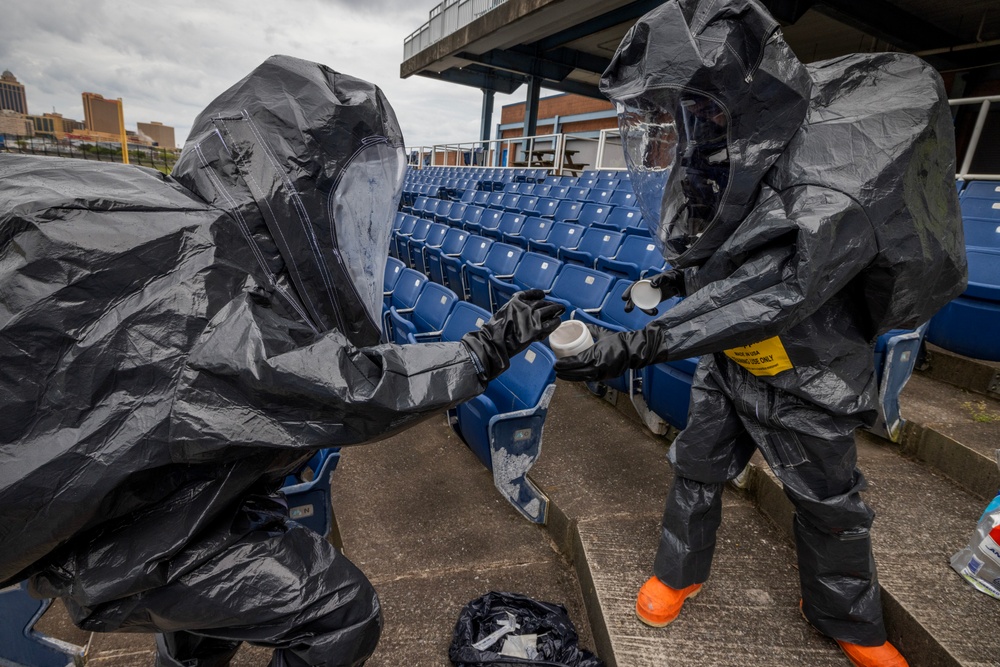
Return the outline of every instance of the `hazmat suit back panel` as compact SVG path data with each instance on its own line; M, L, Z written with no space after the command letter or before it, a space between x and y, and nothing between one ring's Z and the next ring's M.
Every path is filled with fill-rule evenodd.
M320 448L355 444L381 438L482 391L476 365L461 342L401 347L378 344L383 264L402 178L401 137L392 110L377 88L319 65L277 55L203 112L172 176L133 167L11 155L0 156L0 489L0 579L5 584L31 574L38 593L71 598L78 610L91 609L170 584L248 535L246 500L276 491L285 474Z

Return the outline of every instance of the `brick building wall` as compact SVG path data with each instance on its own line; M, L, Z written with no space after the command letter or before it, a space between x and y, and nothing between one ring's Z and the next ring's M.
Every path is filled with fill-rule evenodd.
M608 118L569 123L562 122L564 117L591 113L613 111L614 107L611 102L572 94L562 94L539 99L539 133L550 133L552 126L542 124L542 120L551 119L557 116L560 118L560 133L575 133L592 132L617 127L617 119L613 116ZM525 102L503 106L501 113L501 125L523 124L525 116ZM522 136L521 128L504 130L501 134L502 138Z

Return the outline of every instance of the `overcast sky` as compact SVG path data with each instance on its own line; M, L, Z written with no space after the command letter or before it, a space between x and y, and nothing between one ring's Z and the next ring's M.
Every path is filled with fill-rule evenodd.
M198 111L272 54L285 54L323 63L337 70L375 83L383 89L395 109L409 147L435 142L472 140L478 137L482 93L477 89L417 77L399 78L404 38L427 21L428 13L438 0L0 0L0 70L10 69L25 87L30 114L55 111L83 121L81 92L88 91L123 100L126 128L134 130L137 122L159 121L175 127L178 146L182 144ZM511 96L497 96L495 122L499 121L500 105L524 100L524 86Z

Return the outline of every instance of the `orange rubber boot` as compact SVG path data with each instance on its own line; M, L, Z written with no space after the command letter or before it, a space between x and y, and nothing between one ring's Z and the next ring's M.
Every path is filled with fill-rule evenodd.
M837 640L839 646L855 667L909 667L905 659L891 643L886 642L880 646L868 647Z
M636 604L636 613L640 621L652 627L664 627L677 618L685 600L697 596L703 584L695 584L679 590L666 586L655 576L647 580L638 593Z

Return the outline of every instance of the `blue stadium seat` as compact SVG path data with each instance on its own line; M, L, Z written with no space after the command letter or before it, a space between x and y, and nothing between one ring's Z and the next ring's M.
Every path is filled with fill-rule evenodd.
M586 201L590 193L590 189L586 187L580 187L578 186L569 188L567 195L565 198L572 201Z
M505 211L510 212L520 212L520 205L521 195L517 194L505 194L502 198L500 208Z
M456 202L450 201L440 201L434 213L433 219L437 222L447 224L451 210Z
M412 309L421 291L428 280L426 276L411 269L407 268L402 270L391 295L388 306L402 312Z
M868 430L894 442L899 442L904 422L900 414L899 401L900 393L909 379L916 364L923 338L928 325L924 324L915 331L905 330L893 330L879 337L874 350L875 364L879 389L879 413L876 423Z
M527 215L534 215L539 199L537 196L523 195L520 198L518 205L518 212Z
M627 191L619 189L614 192L611 197L609 203L616 206L627 207L633 208L638 206L638 202L634 193L630 190Z
M497 227L492 229L483 228L483 235L498 241L508 234L513 235L517 235L523 225L525 218L524 214L508 212L503 214Z
M995 201L1000 201L1000 182L996 181L972 181L965 184L964 188L959 188L962 193L963 199L969 197L991 199ZM958 181L959 185L964 182Z
M422 219L412 215L407 215L401 223L399 228L394 232L389 250L391 257L401 258L401 249L405 251L405 239L411 235L418 222Z
M932 318L927 334L929 341L947 350L973 358L991 361L1000 361L1000 336L995 335L1000 329L1000 250L970 247L967 251L969 281L965 293L948 304Z
M549 234L554 223L551 219L536 217L527 217L524 222L518 234L509 234L503 237L504 243L514 244L526 250L530 241L545 241Z
M548 291L554 282L562 266L562 261L536 253L528 252L523 254L511 278L502 280L493 275L489 277L490 286L494 307L499 309L518 291L535 288Z
M473 201L474 204L481 207L485 207L488 205L492 192L487 190L479 190L476 194Z
M494 241L481 236L471 236L467 240L461 254L457 257L441 257L441 267L443 271L443 284L453 291L463 300L467 300L468 291L465 279L465 265L474 265L482 263Z
M425 248L424 255L424 262L427 274L433 282L444 284L444 274L442 266L442 256L456 257L460 255L469 236L467 231L457 228L451 228L447 233L440 247L434 248Z
M596 188L591 190L586 200L588 202L605 205L606 206L611 204L611 199L615 192L609 189L602 189Z
M964 218L963 223L965 234L965 242L968 247L975 247L1000 249L1000 217L995 220L988 220L972 218Z
M550 193L553 187L553 186L541 183L534 185L532 195L539 198L543 198L550 197Z
M555 258L559 248L573 249L577 247L585 229L583 226L571 223L561 222L554 222L545 241L528 240L528 247L532 252L545 254Z
M457 295L445 286L428 282L421 291L412 309L401 311L391 307L389 313L393 340L398 344L439 340L447 318L458 299Z
M554 358L551 351L535 342L525 351L511 359L511 367L488 385L484 393L449 410L449 421L457 434L493 474L495 487L521 514L534 523L543 524L547 522L548 498L525 476L539 455L544 424L548 406L555 389ZM491 314L471 304L460 303L455 308L442 334L444 340L460 340L464 334L481 326Z
M582 225L587 226L604 224L609 215L614 208L606 204L592 203L585 203L581 210L577 222Z
M592 188L597 185L598 180L596 177L584 175L578 178L576 183L577 187Z
M484 210L476 223L466 223L465 228L473 234L481 235L485 235L486 230L495 230L499 225L504 214L503 210L488 208Z
M596 188L609 190L613 191L616 190L619 184L619 179L616 177L608 177L603 175L598 180L595 186Z
M598 256L595 265L596 269L633 281L638 280L655 267L658 273L662 268L664 264L663 256L651 239L635 235L627 235L618 250L613 256Z
M603 222L599 223L591 223L594 226L628 233L631 230L637 230L641 229L645 232L645 227L642 222L642 216L640 210L636 208L615 207L611 210Z
M410 208L410 213L418 217L423 217L424 212L426 207L431 200L430 198L424 195L422 195L415 198L414 202Z
M567 264L562 267L546 297L549 300L566 305L566 311L562 318L569 319L575 309L596 313L602 306L614 281L612 276L578 265Z
M448 225L455 227L460 227L466 210L469 206L464 203L457 202L453 203L445 221Z
M557 186L552 186L547 197L557 200L565 200L568 196L569 186L565 185L555 185ZM539 198L545 197L545 195L539 193Z
M411 237L408 245L409 261L409 265L414 269L422 273L427 273L427 268L425 264L426 249L440 247L447 233L451 229L447 224L441 223L435 223L430 226L425 237L421 239Z
M1000 219L1000 197L994 198L972 197L974 196L966 195L961 198L961 207L963 218L973 218L991 220Z
M384 304L388 306L393 291L405 267L403 262L393 257L388 257L384 275L383 286Z
M495 191L489 196L486 207L501 210L503 210L503 202L505 197L508 196L504 191L500 190L501 191Z
M460 226L469 231L472 229L478 229L478 224L481 217L485 211L483 207L475 205L468 205L463 214Z
M38 599L29 595L27 581L0 590L0 665L23 665L33 667L63 667L84 663L84 648L48 636L35 630L35 625L51 605L53 599Z
M461 196L459 200L460 202L468 205L473 203L478 192L474 189L467 189Z
M432 226L436 224L431 219L420 219L414 227L412 232L406 236L397 236L397 243L399 247L399 251L398 258L405 262L412 268L411 249L414 245L424 240L430 232Z
M331 477L339 462L340 456L340 448L321 449L296 473L287 477L282 488L282 492L286 499L290 518L323 536L329 538L337 546L342 548L339 532L330 535L335 526L332 501Z
M551 198L549 199L539 199L535 209L539 217L552 218L554 215L557 208L562 202L557 199Z
M556 208L553 214L553 219L557 222L574 222L578 220L582 209L583 203L579 201L562 201Z
M613 256L618 250L624 237L623 233L594 228L585 230L576 249L564 248L558 248L556 256L566 263L578 264L593 269L598 256Z
M465 277L469 295L468 300L477 305L488 310L493 311L493 301L488 277L496 275L501 280L508 279L512 276L524 251L519 247L503 243L495 243L489 250L482 264L478 265L465 265Z

